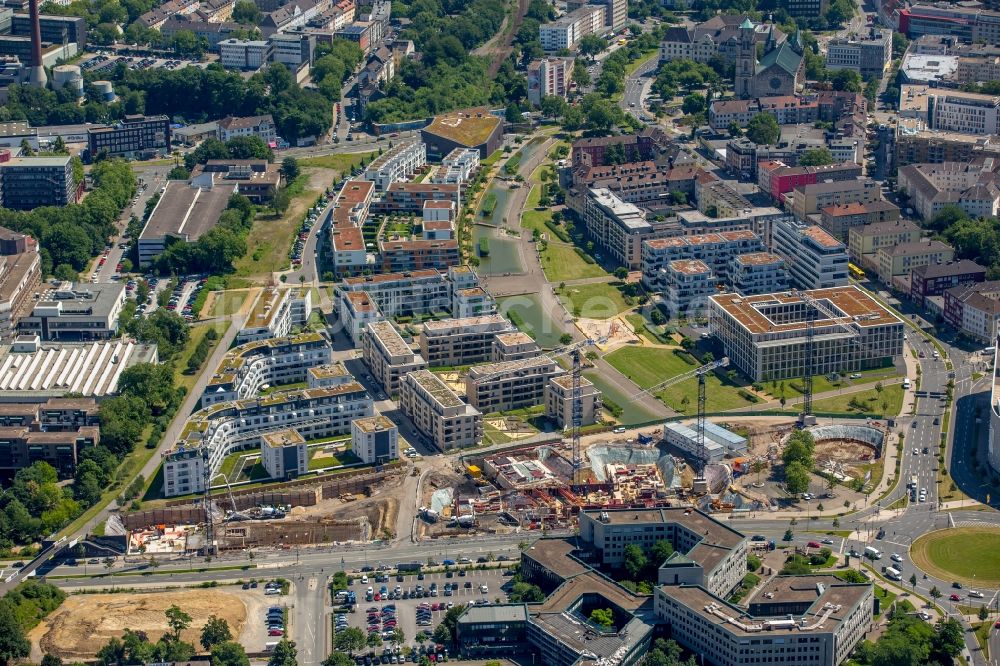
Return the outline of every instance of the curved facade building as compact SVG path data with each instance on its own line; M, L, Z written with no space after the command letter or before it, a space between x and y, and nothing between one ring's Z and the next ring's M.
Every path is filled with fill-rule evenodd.
M1000 369L997 365L999 359L1000 347L994 350L994 376L991 391L990 416L990 428L988 448L988 460L993 470L1000 472Z
M168 497L205 491L206 464L209 478L214 477L226 456L236 451L259 448L265 436L294 428L306 441L351 432L351 420L373 415L373 401L361 384L352 382L326 388L284 391L258 398L225 402L203 408L189 418L179 441L163 455L164 496Z
M330 363L331 351L328 341L319 333L306 333L300 335L263 340L239 345L228 352L206 387L201 399L202 407L256 396L265 385L277 386L308 381L308 369Z

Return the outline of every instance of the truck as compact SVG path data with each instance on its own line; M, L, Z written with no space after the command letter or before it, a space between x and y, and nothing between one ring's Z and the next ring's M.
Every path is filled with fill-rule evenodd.
M864 556L869 559L874 560L878 560L882 558L882 553L876 548L869 546L864 549Z
M645 445L649 444L653 442L653 436L649 434L639 433L637 437L639 443Z
M417 572L419 573L422 569L422 563L418 562L407 562L403 563L400 563L396 565L397 572Z
M902 581L902 572L897 569L893 567L888 567L885 571L886 577L894 581Z

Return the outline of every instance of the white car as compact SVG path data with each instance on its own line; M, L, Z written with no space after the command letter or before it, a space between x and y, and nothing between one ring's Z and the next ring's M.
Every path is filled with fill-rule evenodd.
M983 593L976 590L971 590L968 592L968 596L971 597L976 598L980 598L978 599L984 598L984 594Z
M903 559L899 554L893 553L890 558L893 561L899 563L899 562L903 562Z

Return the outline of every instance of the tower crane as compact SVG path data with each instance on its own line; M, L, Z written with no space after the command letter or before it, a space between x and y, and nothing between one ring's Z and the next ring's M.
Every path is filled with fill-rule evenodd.
M698 383L697 422L696 428L698 451L698 456L696 487L698 481L704 482L704 470L706 455L705 446L706 376L716 369L729 366L729 357L723 357L692 370L673 377L637 393L631 398L634 400L646 394L653 395L664 389L689 379L697 377Z
M581 385L583 348L606 342L607 336L594 340L590 338L558 348L540 355L518 361L503 369L475 378L479 381L486 381L524 369L543 358L553 361L562 356L570 355L572 360L572 367L571 371L572 387L571 393L572 399L571 435L573 478L574 483L581 483L582 458L580 438L580 430L582 426L582 392Z

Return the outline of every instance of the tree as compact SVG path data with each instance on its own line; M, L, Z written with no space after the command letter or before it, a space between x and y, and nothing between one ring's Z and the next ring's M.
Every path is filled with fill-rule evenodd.
M432 635L433 640L438 643L445 644L450 644L453 640L453 635L448 626L442 623L436 627Z
M369 648L375 649L379 647L383 644L383 640L381 636L378 632L372 632L367 635L366 643Z
M929 592L929 594L935 601L942 596L942 594L939 589L934 585Z
M808 490L810 478L809 472L805 466L800 462L794 462L785 466L785 482L787 491L792 494L800 494Z
M11 662L26 658L30 653L30 644L10 602L5 599L0 599L0 666L6 666Z
M568 333L565 333L560 336L559 341L561 345L569 345L572 341L572 335Z
M911 574L909 581L911 585L911 587L915 592L916 583L917 585L918 580L915 574Z
M547 95L541 99L540 106L542 114L546 117L554 119L559 118L563 116L568 106L566 102L562 97L553 95Z
M591 84L592 80L588 70L582 60L577 60L574 64L572 75L572 80L581 88L587 87ZM563 115L565 116L565 111Z
M354 660L344 653L334 651L322 662L322 666L354 666Z
M591 611L589 618L591 621L603 627L609 628L614 626L614 618L612 610L610 608L604 609L596 608Z
M780 137L780 128L774 116L769 113L757 113L750 121L747 126L747 137L753 142L759 145L771 145L777 143Z
M810 149L803 152L800 156L798 161L800 166L819 166L833 164L835 160L830 150L823 146L822 148Z
M512 124L523 122L523 115L519 105L515 102L511 102L507 107L505 111L505 121Z
M190 172L184 167L180 165L177 165L170 170L167 175L167 180L187 180L190 176Z
M683 101L682 109L685 114L698 114L704 112L706 108L706 100L705 96L697 93L693 93L686 96Z
M980 608L978 612L978 618L982 621L986 621L989 616L989 612L984 604Z
M541 589L536 585L523 582L515 582L512 586L509 596L510 603L537 603L545 600L545 596Z
M204 649L209 651L217 644L229 641L233 639L227 620L211 615L204 626L201 633L200 642Z
M863 81L859 73L855 71L847 69L841 69L834 73L832 79L832 85L835 90L853 92L861 92L863 85Z
M249 666L249 660L244 648L239 642L228 640L213 645L211 648L211 666Z
M578 50L582 55L591 57L603 51L607 45L607 41L596 35L585 35L577 44Z
M192 620L191 616L182 610L175 604L169 607L165 612L169 626L175 640L179 640L181 632L188 628Z
M961 653L965 644L962 626L956 619L952 618L938 620L935 626L935 634L932 640L932 650L939 655L945 655L953 658Z
M660 539L655 542L650 549L649 557L650 565L654 567L659 568L667 559L673 555L674 551L672 543L666 539Z
M294 644L286 639L282 639L275 647L268 662L268 666L297 666L297 651Z
M233 21L245 25L259 25L262 19L262 14L256 4L249 0L239 0L235 5L233 9L232 16Z
M300 175L301 170L297 160L293 157L286 157L282 162L280 170L281 175L285 178L286 182L290 182Z
M619 280L623 280L627 278L628 274L628 269L624 267L620 266L615 269L614 274L615 278Z
M282 215L288 208L291 201L288 192L284 189L279 189L274 195L271 202L271 207L274 211L276 215Z
M354 651L363 649L366 644L366 636L361 628L351 627L336 634L334 641L334 647L339 651L353 654Z
M640 547L634 544L629 544L625 546L623 553L624 567L630 578L637 579L648 564L648 559Z

